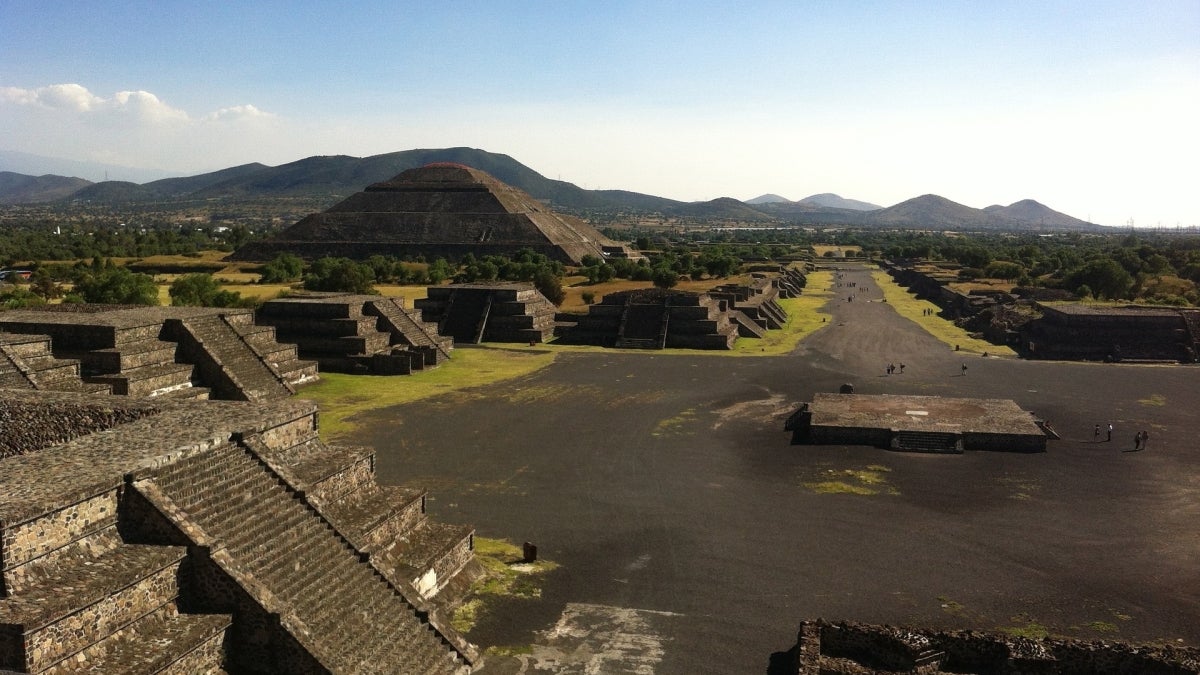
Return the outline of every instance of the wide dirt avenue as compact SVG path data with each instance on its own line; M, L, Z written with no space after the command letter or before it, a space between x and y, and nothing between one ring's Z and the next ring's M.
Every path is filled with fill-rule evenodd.
M376 447L380 482L426 487L433 518L475 525L478 536L536 543L541 557L561 566L545 577L541 599L490 601L470 637L482 647L508 646L515 655L490 658L482 673L554 672L766 673L773 654L793 646L799 621L808 618L1056 634L1084 638L1200 644L1200 551L1199 370L1194 366L1037 362L956 353L892 310L865 267L849 266L829 305L833 319L786 357L739 357L618 352L560 354L552 365L526 378L375 412L357 441ZM859 393L1010 399L1051 422L1063 439L1050 441L1046 453L909 454L868 447L792 445L783 421L816 392L834 392L847 382ZM1094 425L1115 426L1112 442L1094 438ZM1149 431L1147 450L1133 453L1134 433ZM887 364L905 365L903 374L886 375Z

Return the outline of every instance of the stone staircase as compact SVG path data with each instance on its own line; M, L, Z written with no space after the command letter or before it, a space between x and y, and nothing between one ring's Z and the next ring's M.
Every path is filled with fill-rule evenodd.
M7 552L4 558L4 596L0 598L0 669L29 673L224 673L223 637L231 622L230 614L182 614L178 607L180 567L187 553L184 547L125 544L117 531L115 508L107 516L85 526L84 532L72 532L67 520L52 515L35 524L47 540L63 537L47 550ZM20 539L22 526L5 523L6 535Z
M453 293L446 303L438 324L438 334L452 336L455 342L478 344L486 326L486 318L481 322L481 318L490 307L490 296L482 293Z
M223 319L276 375L293 388L319 380L318 368L315 361L300 360L297 344L278 342L274 327L255 325L253 313L222 315Z
M903 430L894 432L890 447L895 450L918 452L941 453L961 454L963 450L962 434L950 432L942 432Z
M324 504L327 495L345 492L338 502L363 489L362 468L354 469L363 457L341 472L345 477L329 477L315 484L312 494L294 488L250 448L266 449L263 439L252 438L174 463L134 486L166 513L176 513L177 525L200 532L213 552L211 557L231 578L248 580L241 584L259 605L281 615L280 626L331 673L455 673L468 671L470 647L451 630L435 628L428 615L370 563L370 553L361 551L316 506L342 519L342 527L370 509L368 502L405 503L402 494L367 495L347 502L340 508ZM294 480L317 462L320 441L310 440L308 448L266 459ZM369 549L379 523L369 526L370 517L358 519L367 531L351 534ZM290 456L299 463L293 473L281 461ZM409 506L397 519L413 519Z
M178 345L178 351L182 359L195 365L201 379L210 385L216 395L222 399L258 401L285 398L296 391L291 385L264 362L257 352L249 346L244 338L219 313L182 319L171 319L166 322L164 330Z
M404 344L424 354L424 366L434 366L450 358L450 352L453 348L453 338L448 338L438 335L437 326L417 319L406 311L398 301L389 298L367 301L363 308L365 313L379 317L378 328L391 333L393 344Z
M669 313L665 305L649 305L629 304L626 309L616 343L617 348L661 349L665 346L666 330Z
M80 362L76 359L58 359L51 353L51 340L49 336L0 333L0 388L10 388L108 393L107 387L100 385L90 385L84 382L80 375Z

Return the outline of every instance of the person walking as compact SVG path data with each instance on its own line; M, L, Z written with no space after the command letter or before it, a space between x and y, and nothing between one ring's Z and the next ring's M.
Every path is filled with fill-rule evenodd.
M961 375L965 377L967 373L968 368L965 362L961 364Z
M1101 429L1100 425L1096 424L1094 428L1094 435L1093 442L1098 442L1099 437Z
M1109 423L1107 427L1107 442L1112 442L1112 436L1114 428L1112 423Z
M1141 449L1144 450L1147 448L1149 435L1147 431L1143 430L1141 433L1142 438Z

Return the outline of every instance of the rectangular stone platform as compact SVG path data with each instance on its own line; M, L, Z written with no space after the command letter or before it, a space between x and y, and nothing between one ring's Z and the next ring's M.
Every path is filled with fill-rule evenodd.
M1008 399L974 399L925 396L836 394L819 393L789 421L789 429L795 431L797 441L819 445L870 445L899 450L953 453L974 450L1041 452L1046 450L1046 436L1031 414Z

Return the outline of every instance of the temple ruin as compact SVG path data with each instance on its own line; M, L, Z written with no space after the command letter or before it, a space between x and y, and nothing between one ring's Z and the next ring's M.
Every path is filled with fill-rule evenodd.
M439 163L405 171L389 180L371 185L321 213L311 214L272 238L244 246L233 254L233 260L268 260L285 251L309 259L331 256L363 260L373 255L390 255L404 259L416 258L460 260L468 254L511 256L526 248L563 263L580 264L584 256L607 257L640 257L627 247L604 236L578 218L557 213L524 192L498 180L483 171L457 164Z
M1024 352L1035 358L1075 360L1137 361L1174 361L1188 363L1195 362L1200 351L1200 310L1165 307L1125 306L1099 306L1075 303L1052 304L1038 303L1037 308L1043 316L1024 325L1021 330L1021 341Z
M300 356L317 362L322 370L348 373L405 374L439 365L450 357L454 341L439 334L438 326L423 321L420 313L405 309L403 298L337 293L309 293L268 301L257 311L255 320L259 325L271 327L281 339L296 344Z
M556 306L529 283L503 283L499 284L462 284L429 287L426 298L415 301L415 306L421 313L422 319L436 326L438 334L451 337L455 342L473 344L493 342L545 343L554 335Z
M786 671L804 675L856 675L881 672L914 674L959 673L983 675L997 673L1030 673L1092 675L1105 675L1113 673L1137 673L1141 675L1179 675L1200 672L1200 649L1167 645L1136 645L1115 641L1092 642L1054 638L1034 639L981 631L948 631L818 620L801 622L797 644L791 652Z
M690 349L731 349L739 334L739 322L731 313L726 303L707 294L654 288L618 292L605 295L601 302L588 306L588 314L579 317L576 325L565 332L560 342L576 344L591 344L609 347L639 349L685 348Z
M91 391L138 397L206 398L255 401L281 399L290 396L298 385L317 381L317 364L299 359L295 345L278 343L273 328L256 325L250 309L84 305L54 305L31 310L17 310L0 313L0 381L7 387L41 390Z
M793 443L820 445L867 445L901 451L940 453L960 453L973 450L1023 452L1045 452L1047 437L1054 433L1011 400L950 398L930 396L874 395L816 393L811 403L806 403L786 422L785 429L793 432Z
M307 401L241 402L95 397L85 393L4 390L0 392L0 425L4 430L0 456L0 668L23 673L198 672L296 673L467 673L479 660L478 651L441 618L448 588L475 574L472 528L434 523L425 514L425 492L376 484L372 450L327 446L318 438L316 405Z

